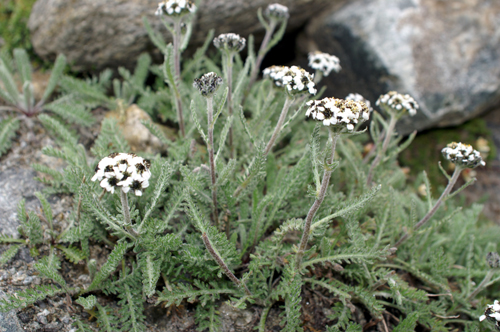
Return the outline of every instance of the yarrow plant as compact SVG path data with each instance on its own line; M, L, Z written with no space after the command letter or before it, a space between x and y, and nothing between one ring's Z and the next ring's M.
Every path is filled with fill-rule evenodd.
M137 99L164 116L169 127L178 112L179 133L149 121L141 121L162 145L154 152L137 151L135 155L115 121L108 117L102 120L98 137L90 145L73 131L52 122L56 134L53 145L42 150L45 155L65 161L64 169L35 165L45 186L45 194L35 193L42 207L31 212L23 201L18 205L19 239L0 234L0 241L6 244L0 260L8 272L23 262L10 263L20 250L29 250L42 285L18 286L0 301L1 311L36 309L48 298L68 304L75 331L147 331L146 308L154 304L170 320L171 313L194 320L193 328L202 331L221 331L233 324L227 311L253 316L247 327L261 332L276 329L286 332L315 331L341 332L410 331L473 331L491 320L498 325L499 302L483 307L500 295L495 286L500 280L500 257L497 253L499 227L479 219L482 208L478 203L467 207L453 197L474 180L452 192L462 171L486 165L477 151L464 143L451 143L441 151L455 171L451 176L439 165L449 183L435 200L425 171L413 180L398 163L398 154L411 144L414 134L404 141L394 131L397 120L415 113L419 107L412 97L392 91L379 97L377 105L382 114L371 110L369 101L354 93L345 98L317 97L314 75L297 66L273 66L263 70L264 80L257 79L263 56L281 37L290 14L287 8L275 3L257 14L267 32L258 54L253 54L253 39L232 33L215 36L212 31L191 59L181 61L180 54L187 45L195 10L193 1L168 1L160 3L157 12L175 39L169 45L146 24L149 34L166 58L162 66L153 65L144 57L134 74L120 69L124 82L113 81L114 98L103 93L111 79L109 71L85 85L66 77L61 97L96 96L105 106L118 99L128 105ZM59 193L72 202L68 213L53 212L46 195L51 195L51 202L60 198ZM222 64L206 55L209 47L221 52ZM143 86L148 74L157 75L154 88ZM190 100L189 116L182 120L182 105ZM66 272L75 264L73 272L86 274L76 280ZM81 91L66 92L66 85L82 87ZM239 52L247 45L249 50L245 60ZM371 140L376 148L366 152ZM278 324L267 317L282 318ZM99 106L94 97L89 105Z

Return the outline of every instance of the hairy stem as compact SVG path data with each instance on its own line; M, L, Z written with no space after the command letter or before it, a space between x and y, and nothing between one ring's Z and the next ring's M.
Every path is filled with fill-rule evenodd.
M294 100L294 99L288 96L288 94L287 94L278 122L270 139L265 149L264 154L266 155L269 153L273 146L281 130L287 115L288 111Z
M174 59L175 81L176 89L175 93L177 114L181 136L185 138L185 130L183 116L182 105L180 93L181 69L180 71L180 53L181 31L181 20L177 18L174 22L173 47L174 55Z
M383 144L381 149L372 163L367 177L367 183L368 187L371 183L373 178L375 168L377 167L385 153L388 147L390 140L391 140L397 119L396 115L391 113L391 116L388 128L387 127L386 135L384 139Z
M260 47L254 66L252 70L249 82L247 88L247 94L251 89L256 80L262 61L266 54L266 50L272 36L277 25L276 20L271 20L270 24L268 29L266 29L266 33Z
M242 286L244 290L246 295L251 297L253 295L252 294L249 290L245 284L241 283L241 282L230 270L226 264L213 247L206 233L203 233L202 236L203 241L205 245L205 246L212 257L217 263L224 273L235 283L237 287L241 287Z
M315 201L311 207L306 217L304 228L301 240L298 251L296 257L296 268L299 272L301 269L302 259L304 255L310 234L310 230L312 221L317 211L321 205L326 195L327 190L332 172L332 170L325 168L322 181L320 190ZM327 161L329 165L333 163L337 139L338 139L339 135L338 133L334 133L332 129L329 127L329 140L331 141L332 147L330 154Z
M120 188L119 190L120 194L120 198L122 206L123 215L126 229L130 235L134 238L137 238L138 235L132 227L132 225L130 215L127 193L124 193Z
M446 197L448 196L457 180L463 168L457 165L453 174L449 181L447 186L440 197L436 202L434 206L428 212L414 227L414 232L420 228L431 219L434 214L435 214ZM409 235L408 233L405 233L394 246L397 248L404 242L408 239Z
M272 302L269 304L262 310L261 315L260 321L258 326L259 330L259 332L265 332L265 325L267 317L271 308L274 303L275 302Z
M228 113L230 117L233 115L232 91L232 70L233 66L234 52L230 52L225 55L224 56L226 64L226 80L228 87L227 103L228 105ZM232 124L228 132L229 137L230 158L233 159L234 157L233 133Z
M215 168L214 153L213 132L214 128L213 119L213 97L211 96L207 98L208 137L208 142L207 146L209 157L210 172L211 182L211 188L213 207L213 219L217 228L219 228L219 224L217 206L217 198L216 177Z

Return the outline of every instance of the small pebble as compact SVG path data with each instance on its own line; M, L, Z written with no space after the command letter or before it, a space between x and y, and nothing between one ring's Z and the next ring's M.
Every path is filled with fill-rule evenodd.
M24 285L28 285L32 282L34 278L30 276L29 276L25 278L23 282Z
M64 316L61 320L61 322L65 324L69 324L71 321L69 317L70 316Z

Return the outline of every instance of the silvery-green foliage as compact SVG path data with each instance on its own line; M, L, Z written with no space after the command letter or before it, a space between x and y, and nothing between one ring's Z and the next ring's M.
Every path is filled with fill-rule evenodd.
M371 163L380 149L389 122L375 112L368 131L338 138L333 163L327 162L330 146L327 128L305 119L303 106L307 99L296 100L272 149L266 154L265 149L285 101L285 93L267 80L256 81L251 89L247 89L256 60L252 38L248 38L249 55L245 60L236 54L233 66L233 117L226 113L228 86L214 94L214 136L217 207L213 206L211 177L206 143L208 139L206 102L192 86L193 80L208 72L222 73L218 58L208 56L213 30L192 58L183 60L181 80L176 81L173 47L146 24L150 37L164 55L164 63L159 66L151 65L148 56L141 56L134 71L119 69L120 78L112 82L109 70L84 82L65 75L62 81L65 95L46 106L55 116L40 115L39 119L55 138L55 145L42 149L45 155L62 159L67 164L63 171L36 164L33 168L47 176L39 179L47 185L44 194L63 193L72 195L73 203L67 219L68 227L58 232L48 231L53 216L46 197L38 195L43 208L43 218L33 211L26 211L24 201L18 206L21 240L1 236L0 241L9 245L0 261L6 263L25 245L35 257L42 246L49 246L51 254L36 258L35 266L43 277L51 279L64 288L43 286L0 301L2 310L22 307L51 296L66 293L86 310L93 310L102 331L143 331L145 301L164 307L193 304L197 329L221 330L220 304L225 301L233 307L262 310L258 329L264 331L269 310L279 310L282 318L281 329L285 331L305 331L303 299L311 291L329 299L329 314L325 319L328 331L362 331L357 312L396 331L425 330L446 331L452 323L440 317L462 317L452 326L472 330L478 326L477 317L482 313L473 298L489 301L500 294L491 286L500 279L500 272L486 264L485 255L496 250L499 228L480 219L481 205L464 206L452 193L425 227L414 229L415 224L433 207L441 193L441 188L432 188L425 173L414 180L408 179L397 162L397 155L412 142L414 135L405 140L395 135L390 137L387 150L373 174L373 184L366 184ZM116 121L105 118L100 125L100 131L90 148L83 146L77 130L65 123L88 124L92 120L86 112L88 107L122 108L136 101L154 120L142 122L165 147L163 154L149 155L138 150L137 155L151 160L149 186L141 197L129 195L125 208L119 194L104 193L99 183L91 182L98 161L112 153L131 151ZM325 171L334 171L323 202L312 220L308 241L300 266L295 260L308 211L319 196ZM92 283L86 289L70 289L71 281L61 274L60 264L62 260L87 266ZM167 136L154 121L176 121L175 102L177 97L184 104L185 138ZM0 149L12 131L17 122L10 119L0 125ZM92 259L93 245L106 246L104 261ZM103 305L102 293L117 300L117 310L113 311ZM374 153L362 154L370 133L375 145ZM265 52L281 38L286 22L280 27ZM154 87L146 87L145 80L150 73L157 75ZM229 127L233 130L234 155L228 147ZM87 331L86 322L75 317L77 330ZM409 239L396 249L394 245L406 231ZM492 274L491 283L476 289L488 273ZM20 76L29 79L29 67L20 66ZM9 85L8 67L5 63L0 72ZM426 186L425 197L413 190L421 184ZM71 101L79 105L71 112L66 110ZM219 225L214 224L213 210L218 213ZM112 98L106 92L111 86L115 92ZM387 311L399 320L388 319ZM20 52L16 61L24 61Z

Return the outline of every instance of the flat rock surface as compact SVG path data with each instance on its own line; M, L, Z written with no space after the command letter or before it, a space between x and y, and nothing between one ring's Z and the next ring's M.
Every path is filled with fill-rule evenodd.
M493 0L476 1L472 0L447 1L431 0L356 0L326 16L312 22L308 29L308 38L315 43L308 46L339 56L343 70L338 74L332 74L324 81L328 87L326 95L345 96L351 92L361 93L373 103L380 94L393 90L413 96L421 106L416 117L402 119L399 125L399 132L407 134L415 129L420 130L438 126L456 125L476 116L500 103L500 29L500 2Z
M159 18L154 16L159 0L130 0L126 1L116 0L38 0L34 6L29 21L32 43L36 51L42 58L52 60L60 53L64 53L73 69L78 71L91 70L100 70L107 67L116 68L120 66L132 67L142 51L160 55L150 41L142 21L143 17L147 18L156 31L160 31L168 42L172 39ZM257 9L266 7L276 1L264 0L247 1L243 0L207 0L201 2L190 45L194 47L201 45L210 29L215 29L215 34L232 32L247 37L251 33L262 39L264 31L257 18ZM291 18L288 25L289 30L299 27L331 4L332 0L283 0L279 2L289 7Z

